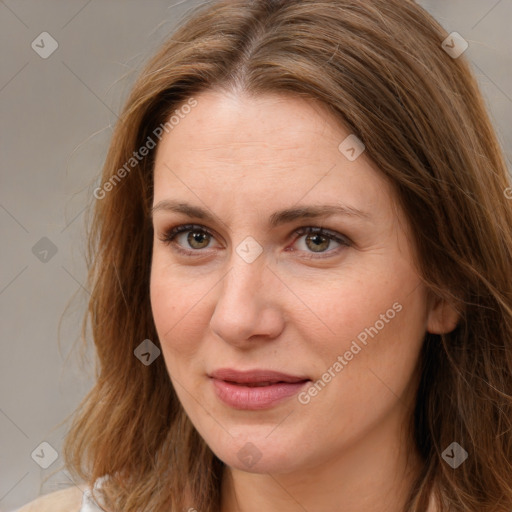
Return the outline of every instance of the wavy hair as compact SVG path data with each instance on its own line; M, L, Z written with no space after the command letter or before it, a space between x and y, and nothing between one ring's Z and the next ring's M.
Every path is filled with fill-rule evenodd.
M433 492L440 511L504 512L512 510L512 201L507 199L510 183L505 160L476 81L464 55L453 59L441 46L448 34L423 8L409 0L226 0L209 2L191 11L139 75L116 125L102 173L102 193L95 193L93 220L90 227L88 253L90 301L84 321L83 338L89 340L89 327L97 354L96 383L77 410L64 445L64 458L72 476L91 485L100 477L109 475L100 492L106 510L129 512L178 512L192 506L202 512L219 512L224 463L214 455L189 420L174 391L162 357L146 367L134 355L134 349L146 338L159 345L149 298L153 232L149 214L152 201L154 149L135 163L129 159L169 120L174 111L201 92L212 89L258 95L281 93L321 100L364 144L370 157L393 186L412 231L419 272L431 295L451 302L462 317L456 329L445 335L426 334L419 363L421 379L409 429L425 464L407 498L406 511L424 512ZM442 458L443 450L456 440L468 453L468 459L455 471Z

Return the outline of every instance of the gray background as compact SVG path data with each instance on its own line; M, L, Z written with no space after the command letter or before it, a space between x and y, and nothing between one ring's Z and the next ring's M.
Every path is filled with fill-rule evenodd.
M92 385L93 357L91 351L83 368L78 355L80 324L88 295L85 288L84 235L85 210L99 175L116 118L140 67L170 33L177 20L198 1L71 0L0 0L0 42L2 61L0 72L1 162L0 222L3 239L0 281L1 333L0 402L0 512L12 510L40 495L69 486L71 482L65 471L54 472L62 466L61 456L47 469L41 469L30 455L44 440L59 452L67 426L59 424L72 412ZM512 152L512 35L510 30L512 0L425 0L420 2L449 32L458 31L470 44L466 53L476 73L509 164ZM58 49L47 59L41 58L31 47L32 41L45 30L58 42ZM42 486L43 479L53 473L52 477ZM32 249L38 242L39 256Z

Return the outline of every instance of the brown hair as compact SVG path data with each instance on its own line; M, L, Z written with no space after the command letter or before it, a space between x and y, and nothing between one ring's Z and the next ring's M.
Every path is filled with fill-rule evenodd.
M479 90L465 57L451 58L440 45L448 34L427 12L410 0L296 0L274 1L226 0L206 4L193 11L147 65L136 83L117 123L103 171L103 184L114 177L180 105L201 92L213 88L256 95L283 93L319 99L365 144L367 153L394 186L401 207L412 227L418 267L432 296L446 299L462 314L458 327L446 336L426 333L420 362L421 380L410 428L424 463L405 510L425 512L431 491L436 493L440 511L508 511L512 509L512 208L503 191L510 185L503 156ZM151 312L149 288L153 233L149 214L152 198L153 149L96 201L90 236L89 285L92 290L86 322L90 323L99 361L96 384L80 406L64 445L65 460L72 476L91 484L102 475L110 475L101 492L106 508L126 512L179 511L191 506L202 512L217 512L220 507L220 487L224 466L204 442L187 417L172 386L162 357L146 367L134 355L134 350L145 338L159 344ZM442 459L442 452L456 440L470 456L455 470ZM191 503L184 498L189 487Z

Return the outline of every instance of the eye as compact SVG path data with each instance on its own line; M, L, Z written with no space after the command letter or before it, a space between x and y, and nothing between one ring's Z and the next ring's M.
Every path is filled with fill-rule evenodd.
M302 227L295 231L294 235L305 236L303 246L305 246L306 252L311 251L318 254L323 254L327 252L329 257L333 253L337 255L342 247L349 247L351 244L350 240L346 237L338 233L330 231L320 227L307 226L309 227ZM329 251L323 250L328 248L333 241L342 246ZM313 258L316 256L308 256Z
M202 250L208 248L211 240L214 236L210 231L202 226L189 224L177 226L164 233L160 240L166 244L172 244L176 250L180 253L191 256L199 256ZM299 250L310 254L309 258L315 258L315 254L322 254L327 252L327 258L331 253L338 254L341 248L351 246L351 241L346 237L336 232L332 232L321 227L308 226L299 228L292 234L300 236L295 243L304 236L306 237L303 244L304 248ZM333 241L340 246L332 250L326 251Z
M164 233L164 235L159 239L166 244L173 244L177 251L183 254L190 255L194 255L193 252L198 252L207 247L213 234L202 226L189 224L177 226ZM185 237L187 246L192 248L192 250L186 249L183 243L179 243L179 238L183 235L188 235Z

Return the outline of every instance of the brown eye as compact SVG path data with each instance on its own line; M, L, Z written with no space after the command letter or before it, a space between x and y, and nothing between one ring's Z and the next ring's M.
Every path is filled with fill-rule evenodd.
M309 254L308 258L314 258L315 253L322 257L326 257L339 254L340 247L347 247L351 246L350 240L346 237L338 233L329 231L319 227L308 226L296 230L294 234L301 237L294 242L296 243L300 238L304 237L303 247L299 248L299 252ZM197 225L182 225L172 228L159 239L166 244L172 244L178 252L191 256L200 256L204 249L208 248L212 239L214 239L214 235L207 229ZM333 242L339 245L333 249L329 250ZM185 236L180 239L181 234Z
M202 249L208 246L209 240L210 235L202 231L190 231L186 238L188 243L192 248L197 249ZM206 245L204 244L206 239Z
M202 249L204 249L208 247L213 236L213 234L200 226L192 225L181 225L169 230L159 239L166 244L173 244L178 251L188 255L193 255L194 252L200 253ZM182 234L187 235L184 239L180 240Z
M329 247L330 243L330 239L322 235L316 234L311 235L307 235L305 241L306 245L315 252L321 252Z
M305 248L298 249L305 252L331 255L331 253L338 254L340 247L336 247L332 250L328 250L332 244L332 242L339 244L339 246L349 247L351 244L349 239L338 233L327 231L320 227L314 227L313 226L301 228L294 232L301 237L305 236L303 245Z

